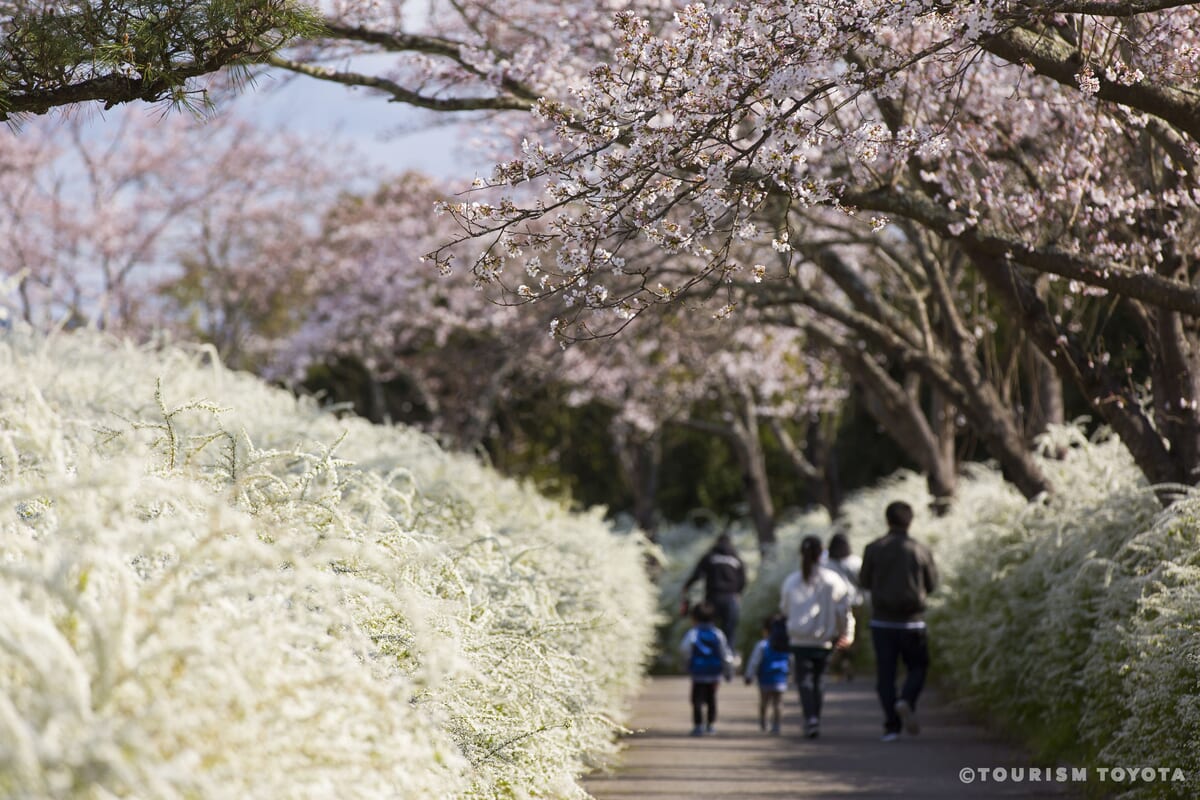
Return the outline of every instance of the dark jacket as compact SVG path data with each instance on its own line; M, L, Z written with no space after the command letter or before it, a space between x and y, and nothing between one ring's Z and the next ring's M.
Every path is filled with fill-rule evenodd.
M705 599L710 600L716 596L739 593L744 589L746 581L744 565L731 546L723 546L719 544L703 556L684 585L684 591L702 577L705 582Z
M926 604L926 596L936 590L938 575L931 551L925 545L912 539L905 531L893 529L888 534L873 541L866 547L860 572L860 586L870 592L873 619L889 622L912 622L921 620Z

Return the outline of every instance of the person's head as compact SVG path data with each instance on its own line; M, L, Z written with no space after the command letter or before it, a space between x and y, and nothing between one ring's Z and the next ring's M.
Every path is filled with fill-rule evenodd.
M830 559L842 559L851 555L851 549L848 538L844 533L835 533L830 539L828 547L828 554Z
M820 538L814 535L807 535L802 541L800 546L801 568L803 579L807 582L811 580L823 550L823 546Z
M712 623L715 617L715 610L711 603L704 601L693 606L691 612L692 620L697 624L703 624Z
M718 537L713 547L714 551L727 554L734 553L734 548L731 536L727 533L721 533Z
M784 618L782 614L776 612L765 618L762 624L762 631L764 638L768 638L774 623Z
M889 528L902 531L907 531L913 519L913 511L910 505L901 501L897 501L888 505L885 511L885 518Z

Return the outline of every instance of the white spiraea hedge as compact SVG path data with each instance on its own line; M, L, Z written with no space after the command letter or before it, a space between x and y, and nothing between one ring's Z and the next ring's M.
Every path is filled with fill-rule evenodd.
M575 514L412 431L335 417L245 375L228 372L199 351L141 349L83 334L41 338L9 331L0 343L0 638L0 795L8 797L287 798L350 797L472 798L583 797L576 777L613 753L614 727L642 672L652 637L654 602L640 539L614 535L596 513Z

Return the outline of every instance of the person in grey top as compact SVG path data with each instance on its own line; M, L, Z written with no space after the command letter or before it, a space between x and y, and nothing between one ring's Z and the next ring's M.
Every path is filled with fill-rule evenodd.
M937 588L938 576L932 553L925 545L911 538L908 533L913 517L913 509L905 502L893 502L886 508L885 517L889 528L887 534L866 545L859 576L861 588L870 593L872 612L870 627L877 665L877 691L885 715L883 741L895 741L902 729L911 734L919 733L920 728L916 715L917 702L925 682L929 663L928 640L924 614L927 596ZM897 661L903 661L906 672L905 680L897 698Z

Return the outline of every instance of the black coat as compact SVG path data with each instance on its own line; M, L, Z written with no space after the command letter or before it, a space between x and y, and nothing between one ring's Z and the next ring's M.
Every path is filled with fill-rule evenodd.
M719 595L735 594L743 591L746 581L744 564L731 547L722 547L718 545L708 552L698 563L684 585L684 592L694 583L702 578L705 582L705 599L710 600Z

